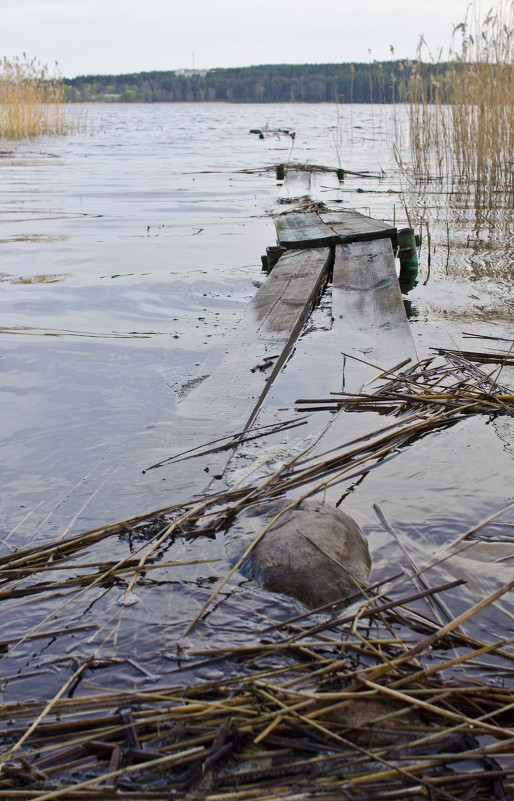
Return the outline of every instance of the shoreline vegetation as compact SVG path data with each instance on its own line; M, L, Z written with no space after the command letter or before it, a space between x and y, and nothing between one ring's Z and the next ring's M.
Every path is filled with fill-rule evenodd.
M480 22L473 7L465 22L455 27L447 62L427 64L423 57L426 47L421 41L410 77L408 107L408 147L403 144L400 127L396 130L394 148L396 160L409 185L447 194L451 206L472 204L479 215L497 229L510 230L514 197L514 45L514 0L504 0ZM404 162L406 153L409 157L409 163Z
M102 645L68 648L70 634L92 630L87 617L93 591L117 585L123 594L120 606L132 606L135 593L189 562L170 561L168 550L174 540L208 537L224 528L232 517L257 502L281 496L295 486L303 493L340 483L342 475L364 474L390 454L435 430L451 427L468 415L510 415L513 397L499 381L512 363L512 340L495 350L462 352L438 349L438 354L390 375L386 385L343 400L355 410L390 411L390 424L359 440L337 444L329 458L302 451L272 475L224 494L207 496L72 537L24 549L0 558L3 606L15 610L18 603L41 603L41 616L21 638L2 642L1 661L38 639L61 640L61 653L51 666L63 672L52 697L5 701L0 709L0 797L39 801L110 798L127 801L203 800L267 801L402 799L513 799L511 708L514 704L512 637L497 638L487 625L487 614L507 625L512 616L505 598L514 586L512 579L457 611L451 590L464 591L461 578L440 584L430 571L445 560L479 545L481 530L512 508L512 501L449 542L422 568L406 550L402 565L355 594L353 606L343 610L338 602L300 612L287 620L257 615L252 643L223 646L185 636L162 649L146 667L134 646L130 658L117 656L106 643L117 638L118 622L106 619ZM120 559L106 561L100 546L128 534L138 546ZM204 614L220 601L220 593L235 571L234 567L211 595L187 631L205 625ZM385 531L399 543L400 539L377 503L372 507ZM118 687L113 673L129 668L136 677L129 687ZM147 649L144 628L134 627L139 647ZM110 669L111 682L97 677ZM210 671L195 682L194 672Z
M66 109L64 83L56 62L53 69L34 58L29 59L25 53L20 57L0 59L0 138L19 139L31 138L51 134L66 134L77 128L77 122L71 119Z
M501 205L510 208L514 197L514 179L512 167L514 160L514 1L505 0L494 13L489 12L481 25L470 13L470 19L455 28L449 54L449 61L441 65L434 76L433 69L427 71L421 43L409 83L409 137L411 165L410 170L423 182L441 180L448 192L475 189L477 207Z
M235 68L217 68L209 70L178 70L145 72L117 75L88 75L64 80L66 99L70 102L220 102L243 103L335 102L352 103L388 103L405 101L407 97L410 67L407 61L365 63L307 64L300 65L274 64Z
M512 496L463 531L447 529L445 544L419 558L405 546L384 505L372 504L382 542L398 544L403 555L370 585L356 591L352 606L342 609L338 602L303 611L285 620L279 613L249 615L252 642L221 645L211 636L217 625L212 616L240 562L213 586L203 578L205 602L180 638L163 626L155 652L142 614L123 643L122 616L147 590L180 582L185 565L208 563L208 559L173 560L170 546L218 536L245 507L291 494L300 499L360 478L427 438L478 416L487 425L513 416L512 373L514 341L493 334L462 334L486 342L481 350L431 348L433 354L412 365L399 364L357 394L333 393L335 409L377 415L375 431L355 439L332 442L330 451L318 455L311 445L265 476L222 493L195 498L83 533L19 549L0 556L1 600L4 614L26 616L25 632L0 642L6 692L0 711L0 794L3 799L76 799L246 801L441 799L514 799L513 728L514 686L512 615L512 552L496 551L494 584L486 591L461 577L441 583L436 569L458 558L479 574L480 548L513 544L493 537L487 526L502 519L511 528ZM93 91L81 102L400 102L409 102L409 152L397 138L398 166L417 193L445 194L444 211L470 203L483 218L483 206L512 215L513 114L512 65L514 0L506 0L502 14L488 17L479 30L456 26L451 62L404 62L401 79L386 65L329 65L349 68L350 97L333 76L323 99L307 100L308 91L323 93L315 65L305 65L305 96L270 101L257 71L245 88L243 76L252 70L294 69L285 65L177 76L180 86L199 87L220 72L239 73L242 94L263 86L262 98L129 98L117 82L84 81ZM0 121L12 119L9 137L68 132L75 117L65 115L70 83L57 77L54 96L48 94L40 64L4 59L0 82ZM205 444L202 454L214 453L287 428L264 426ZM120 597L98 626L88 617L96 598L116 587ZM35 683L31 698L23 698L15 682L24 677ZM169 457L175 461L197 458L199 448ZM151 610L152 625L168 612ZM327 400L314 397L308 403L323 408Z
M512 104L514 0L501 0L482 18L474 3L469 4L464 22L455 26L447 55L443 60L442 50L434 57L421 37L415 58L354 63L300 64L271 64L245 67L142 72L118 75L87 75L64 80L65 97L68 102L102 101L107 102L144 102L319 103L374 103L378 104L407 103L419 106L437 105L464 106L468 112L470 106L482 104L491 91L493 97L489 104L503 104L509 110ZM457 130L463 126L457 120L452 120Z

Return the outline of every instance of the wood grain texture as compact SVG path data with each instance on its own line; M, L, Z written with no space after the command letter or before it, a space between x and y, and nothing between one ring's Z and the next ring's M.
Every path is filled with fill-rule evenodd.
M354 211L344 211L322 215L322 221L338 235L341 244L357 241L365 241L383 238L396 238L396 228L387 223L377 220Z
M321 215L315 212L285 214L275 219L278 243L288 249L330 246L358 241L366 241L384 238L396 238L396 228L386 223L366 216L354 211L332 212Z
M280 216L275 219L278 243L289 250L294 249L327 247L338 243L338 236L332 229L325 225L316 212L292 213Z

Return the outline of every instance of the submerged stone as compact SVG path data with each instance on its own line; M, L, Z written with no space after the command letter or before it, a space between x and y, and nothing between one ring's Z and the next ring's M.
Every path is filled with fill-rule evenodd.
M303 501L293 508L283 512L291 503L287 498L253 506L240 514L230 530L227 543L227 552L230 560L236 562L260 533L282 512L253 549L241 570L267 590L292 596L312 608L345 599L359 591L367 583L371 562L367 542L360 528L354 520L342 511L321 502Z

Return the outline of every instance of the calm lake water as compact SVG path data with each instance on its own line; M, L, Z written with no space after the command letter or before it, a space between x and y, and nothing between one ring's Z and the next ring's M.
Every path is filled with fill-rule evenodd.
M179 414L177 402L185 387L223 354L226 332L233 329L263 278L260 256L276 240L272 219L284 194L270 166L289 161L337 166L379 177L348 176L338 189L317 185L317 198L405 225L405 201L426 241L420 256L420 281L407 302L420 359L434 346L480 348L462 336L465 332L513 339L514 296L512 236L499 231L462 196L449 207L445 195L417 190L402 179L393 157L394 110L390 107L314 105L183 105L100 105L86 108L79 133L25 143L1 142L0 163L0 320L2 486L0 551L4 553L65 537L189 499L207 483L189 466L144 472L148 466L201 442ZM418 443L366 478L350 495L344 509L355 516L369 537L376 571L387 575L400 558L397 546L380 527L371 506L379 502L391 524L423 563L441 545L513 501L513 418L492 420L473 418ZM175 666L166 657L227 568L223 562L169 571L143 593L143 601L127 609L117 605L120 586L91 595L87 612L72 605L58 617L60 626L88 623L88 636L69 635L64 651L85 657L91 653L136 659L165 681ZM272 597L252 586L227 591L194 642L240 642L251 634L250 612L278 617L296 608L294 602ZM481 564L465 558L454 573L472 577L472 586L455 600L455 613L511 576L514 556L514 513L510 510L483 531L484 539L503 541L499 564L490 553ZM30 676L38 666L43 695L62 683L61 672L48 668L58 653L67 669L62 640L25 644L4 660L5 698L33 692ZM51 598L33 603L12 600L4 606L0 639L12 639L29 630L55 608ZM178 542L167 555L171 559L220 558L217 542ZM508 637L513 619L496 607L483 617L484 632L492 623ZM265 126L296 131L294 142L287 134L260 139L248 131ZM122 678L130 687L140 679L129 666ZM453 577L447 564L432 581ZM109 559L123 553L127 545L121 541ZM314 386L320 377L313 363L311 377ZM105 687L116 677L102 677Z

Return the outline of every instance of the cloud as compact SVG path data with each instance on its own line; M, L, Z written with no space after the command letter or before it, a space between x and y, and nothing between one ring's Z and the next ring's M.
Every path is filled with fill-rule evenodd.
M95 9L101 7L95 2L92 3L85 0L69 0L66 2L46 2L42 0L42 2L18 3L12 3L2 9L2 19L4 23L10 19L16 20L20 19L30 26L30 23L36 18L42 18L49 19L53 17L58 19L62 19L79 16L83 16L91 14Z

